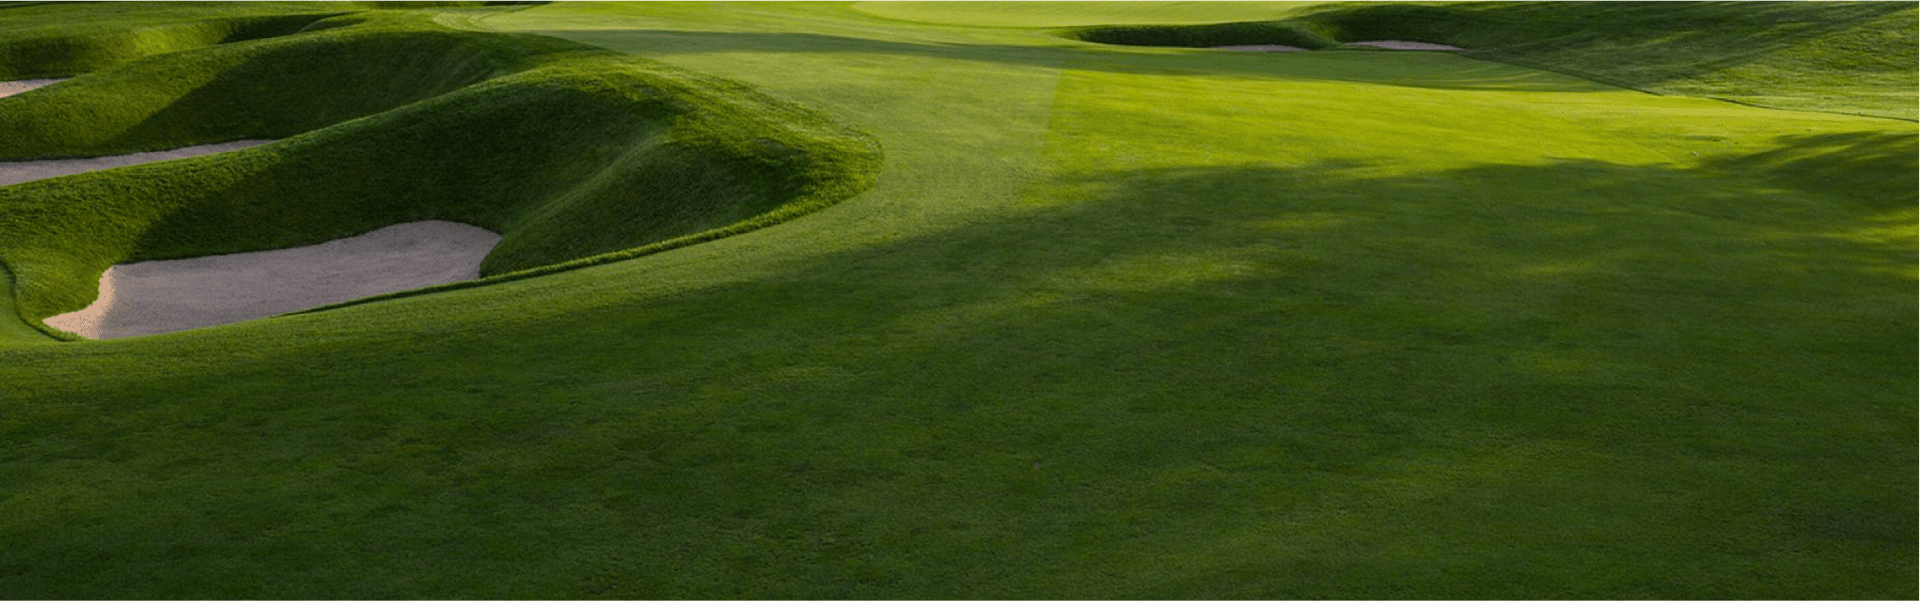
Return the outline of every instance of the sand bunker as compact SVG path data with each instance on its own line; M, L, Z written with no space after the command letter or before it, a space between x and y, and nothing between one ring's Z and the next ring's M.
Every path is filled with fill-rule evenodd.
M111 267L101 277L99 298L86 309L45 319L50 326L88 338L107 339L147 335L250 320L379 294L478 278L480 263L502 237L478 227L444 221L421 221L386 227L366 234L305 247L178 260L131 263Z
M58 78L54 79L36 79L9 81L0 81L0 98L18 94L65 80L65 78Z
M5 185L115 167L197 156L241 149L268 143L273 140L243 140L231 142L187 147L173 150L138 153L105 157L11 162L0 162L0 185Z
M1231 46L1216 46L1210 48L1225 50L1266 52L1282 52L1305 51L1308 49L1282 45L1233 45Z
M1367 41L1350 43L1345 46L1364 46L1400 50L1425 50L1448 51L1460 51L1464 48L1449 45L1397 40L1381 40L1377 41Z

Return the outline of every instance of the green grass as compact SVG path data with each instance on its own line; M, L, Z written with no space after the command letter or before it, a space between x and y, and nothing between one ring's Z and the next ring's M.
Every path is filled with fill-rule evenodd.
M1219 46L1254 45L1286 45L1306 49L1319 49L1336 47L1339 43L1300 24L1286 21L1256 21L1177 26L1158 25L1112 26L1091 27L1075 31L1073 37L1090 42L1115 44L1204 48Z
M21 314L35 320L88 305L101 272L115 263L258 250L321 242L411 220L449 219L501 231L504 239L481 267L490 276L610 254L632 256L777 223L852 195L870 183L878 152L871 142L808 111L760 97L744 87L549 38L458 31L434 25L427 15L378 15L323 19L296 35L173 53L98 71L12 102L0 121L0 156L26 158L131 152L237 139L292 137L278 144L194 160L22 184L0 190L0 202L12 209L0 219L0 260L12 268Z
M502 102L552 127L551 153L647 152L645 143L594 151L596 131L516 86L522 77L587 90L586 75L687 83L689 95L804 111L772 122L831 143L862 131L886 152L869 190L801 218L644 256L596 255L580 267L266 320L111 342L47 343L0 323L0 592L19 597L1850 597L1915 597L1916 381L1916 125L1904 120L1750 107L1680 94L1651 95L1557 72L1446 54L1343 50L1278 55L1086 44L1057 37L1059 26L1252 20L1324 9L1205 5L1035 5L1030 23L961 6L590 3L444 13L460 44L549 44L469 28L554 36L607 50L508 60L485 80L422 99L395 93L392 107L243 152L0 189L7 266L75 261L89 237L11 242L37 228L21 207L78 186L125 207L170 189L219 189L223 172L300 161L331 167L270 178L277 192L322 179L302 204L359 208L359 194L429 176L401 123L447 123L435 139ZM159 55L121 66L129 79L320 34L358 36L351 27ZM231 224L250 207L216 199L166 230L262 235ZM405 15L372 14L369 30L455 35ZM447 153L496 167L502 148L466 138ZM432 202L443 211L502 212L511 197ZM499 175L533 189L571 158ZM1809 79L1781 94L1873 99ZM0 115L56 93L57 87L0 101ZM351 59L382 70L378 46ZM1774 8L1712 5L1725 14Z
M481 4L477 2L423 2L400 4L388 2L229 2L214 8L205 2L117 3L77 10L62 3L16 2L0 6L0 80L71 76L157 54L292 33L320 18L381 6L446 7Z
M1230 2L1156 1L1116 2L1023 1L1009 2L967 2L945 1L915 2L856 2L851 6L855 10L886 18L923 24L948 24L1008 28L1048 28L1078 26L1132 24L1151 25L1215 23L1280 17L1323 2L1272 2L1264 1Z
M1285 44L1317 50L1343 42L1394 39L1451 44L1468 49L1466 56L1552 70L1655 93L1711 97L1770 107L1916 119L1914 89L1920 85L1914 71L1920 40L1915 34L1916 7L1903 3L1763 3L1759 4L1614 2L1488 3L1350 3L1294 8L1288 19L1191 25L1162 24L1082 27L1068 30L1066 35L1098 43L1197 47L1248 44Z

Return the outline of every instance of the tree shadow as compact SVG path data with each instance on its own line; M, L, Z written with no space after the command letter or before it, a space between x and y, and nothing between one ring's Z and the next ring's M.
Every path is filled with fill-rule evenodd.
M1343 39L1414 39L1463 45L1489 57L1529 64L1544 56L1587 53L1602 47L1614 59L1610 65L1586 65L1586 74L1636 87L1653 86L1736 67L1820 37L1913 10L1910 5L1888 4L1825 5L1692 3L1685 5L1654 3L1588 3L1517 2L1467 6L1442 6L1411 4L1333 7L1304 14L1299 20L1341 32Z
M967 594L990 582L1037 583L1103 560L1215 541L1273 540L1272 516L1306 517L1327 501L1346 519L1311 527L1289 520L1286 535L1396 538L1398 547L1480 561L1516 551L1546 565L1594 566L1593 548L1635 550L1608 560L1648 570L1684 554L1696 588L1747 581L1754 565L1815 574L1839 561L1783 526L1730 518L1643 529L1612 526L1671 517L1675 509L1724 516L1806 515L1851 521L1845 544L1911 555L1913 463L1911 424L1916 361L1912 274L1912 251L1828 236L1872 220L1873 212L1746 177L1664 167L1573 160L1378 177L1362 163L1113 171L1042 184L1004 214L929 234L774 262L773 273L739 282L643 293L644 261L558 274L553 287L495 286L237 326L285 329L237 354L228 329L8 355L0 368L77 374L107 359L165 362L152 377L51 384L34 390L15 421L34 436L14 457L44 470L12 482L10 492L89 481L89 505L10 522L21 540L52 541L79 522L116 534L56 546L106 565L191 566L242 591L271 586L272 568L326 546L331 561L300 563L309 582L385 583L426 556L470 566L513 565L565 597L600 579L643 592L669 585L649 578L680 565L728 565L724 578L671 582L693 589L823 596L858 585ZM257 541L282 531L327 533L262 549L170 545L186 532ZM1596 582L1591 571L1539 577L1604 593L1641 585L1633 575ZM1397 492L1412 489L1434 519L1396 532ZM124 470L128 453L155 477L104 481L87 466ZM1348 548L1328 566L1348 570L1379 555ZM1912 561L1872 574L1910 585ZM51 565L16 572L24 582L55 578ZM1480 457L1428 473L1408 464ZM1240 574L1230 584L1272 587L1272 580ZM873 569L883 561L948 569Z
M1839 133L1782 136L1776 139L1777 148L1758 153L1713 159L1708 164L1716 168L1748 173L1774 183L1828 196L1847 199L1861 207L1877 211L1914 210L1920 188L1920 173L1915 170L1916 157L1920 157L1920 146L1914 133L1845 132Z
M902 42L798 32L726 32L666 30L534 30L529 32L555 36L645 56L738 52L797 54L884 54L1053 68L1068 62L1098 70L1150 74L1157 72L1184 75L1211 73L1293 80L1308 79L1436 89L1543 91L1597 91L1611 89L1565 75L1423 53L1418 55L1365 51L1322 51L1310 53L1269 53L1198 49L1168 53L1165 48L1140 51L1127 47L1049 38L1045 45L1021 46L943 42Z

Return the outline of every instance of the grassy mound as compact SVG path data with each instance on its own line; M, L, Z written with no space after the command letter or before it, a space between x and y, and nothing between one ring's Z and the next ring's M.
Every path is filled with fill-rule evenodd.
M1270 21L1192 25L1091 27L1066 30L1068 37L1109 44L1198 47L1243 44L1282 44L1318 49L1346 42L1392 39L1448 44L1467 48L1467 56L1569 73L1607 83L1663 94L1706 96L1771 107L1915 119L1916 109L1916 7L1910 3L1687 3L1524 3L1344 4L1309 10L1293 18Z
M1470 56L1566 72L1617 85L1661 93L1718 97L1774 107L1914 118L1916 47L1916 7L1910 3L1696 3L1678 4L1590 2L1432 5L1374 5L1335 9L1306 15L1301 19L1341 39L1412 39L1452 44L1475 50Z
M553 38L451 31L422 15L369 13L317 21L296 35L168 53L83 75L59 87L13 99L0 115L0 157L15 159L113 154L239 139L289 137L278 144L196 159L32 182L0 189L0 259L14 270L21 314L35 319L86 306L101 271L115 263L279 248L350 236L402 221L445 218L502 232L504 239L482 267L489 276L617 252L621 258L769 225L819 208L865 189L878 160L874 143L809 112L759 95L747 88Z
M1914 122L1648 94L1551 71L1436 52L1340 51L1284 54L1155 50L1062 41L1051 28L1107 23L1273 20L1317 9L1224 3L928 4L576 2L509 11L448 13L468 27L554 36L708 75L823 113L876 138L887 158L871 189L801 220L632 260L309 314L82 345L7 343L33 332L0 326L0 590L28 598L1050 598L1916 598L1917 382ZM539 65L180 171L166 186L323 160L282 150L367 120L437 124L436 112L493 114L478 103ZM382 154L406 172L311 176L347 190L355 177L434 178L463 166ZM645 185L559 160L538 168L589 174L565 190ZM608 142L604 149L552 148L589 159L652 153L647 144ZM593 91L594 70L570 61L566 89ZM672 142L683 117L638 134ZM146 176L85 185L162 187ZM1849 94L1811 83L1788 94Z
M165 3L143 2L113 3L79 12L61 3L18 2L0 4L0 68L0 80L71 76L153 55L213 45L288 34L327 16L383 6L421 7L475 5L479 2L432 2L404 3L364 2L232 2L212 11L199 3Z

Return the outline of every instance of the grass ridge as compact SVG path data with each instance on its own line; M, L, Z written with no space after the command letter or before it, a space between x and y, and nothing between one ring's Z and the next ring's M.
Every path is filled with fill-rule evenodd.
M213 45L287 35L328 17L372 9L427 9L483 5L479 2L446 1L392 2L354 0L350 1L112 3L78 12L61 2L23 2L5 6L7 19L0 22L0 80L72 76L155 55Z
M1192 25L1135 25L1080 27L1058 30L1064 37L1105 44L1200 47L1251 44L1280 44L1319 49L1355 41L1398 39L1457 45L1464 56L1562 73L1653 94L1707 97L1757 107L1837 113L1915 121L1920 115L1915 99L1920 83L1912 69L1920 43L1915 20L1920 11L1911 3L1793 3L1743 2L1670 4L1637 2L1470 2L1466 3L1337 3L1305 10L1297 16L1275 20ZM1835 87L1845 87L1869 93L1833 96Z
M27 158L113 154L240 139L286 137L279 143L223 154L19 184L0 189L0 203L12 207L0 220L0 256L16 266L18 311L34 320L86 306L101 271L115 263L285 248L355 235L403 221L445 219L489 228L505 236L481 268L491 276L610 254L609 261L684 246L783 222L855 195L870 185L881 159L872 137L741 85L553 38L448 29L425 15L375 11L320 19L294 35L168 53L89 73L45 93L11 98L0 118L0 156Z
M530 239L503 255L589 251L602 241L553 235L552 223L652 218L658 246L782 199L827 201L868 172L835 163L886 159L870 189L803 220L586 270L500 264L492 286L305 315L91 344L0 343L0 589L17 597L932 598L1916 598L1916 369L1916 124L1641 93L1541 70L1432 52L1347 51L1270 54L1100 46L1055 38L1055 25L1272 19L1340 6L1242 3L559 3L490 16L462 7L436 23L570 39L582 56L518 51L541 38L411 36L405 10L330 21L298 36L223 44L155 58L183 63L393 25L402 31L312 45L314 52L427 83L364 90L393 104L360 117L297 106L301 120L345 119L230 156L65 179L157 224L124 243L147 255L290 240L225 241L193 225L241 215L301 236L396 218L496 219ZM1733 29L1765 33L1800 5L1531 5L1544 26L1602 14L1630 21L1705 10ZM1770 81L1762 66L1843 49L1786 18L1796 46L1693 79ZM246 89L212 71L179 102L141 103L161 120L190 116ZM0 216L90 232L89 216L5 191ZM624 189L636 198L728 200L689 214L593 200ZM168 131L229 135L271 120L172 130L139 117L100 143ZM1805 99L1842 98L1882 87L1805 77L1791 91ZM1700 18L1701 43L1647 46L1724 58L1728 31ZM129 90L151 87L101 71L72 85ZM406 46L445 72L380 58ZM783 106L823 111L833 123L788 119ZM23 249L31 228L9 228L0 241ZM122 6L71 4L73 19ZM30 248L43 264L86 259ZM657 180L709 182L653 192Z

